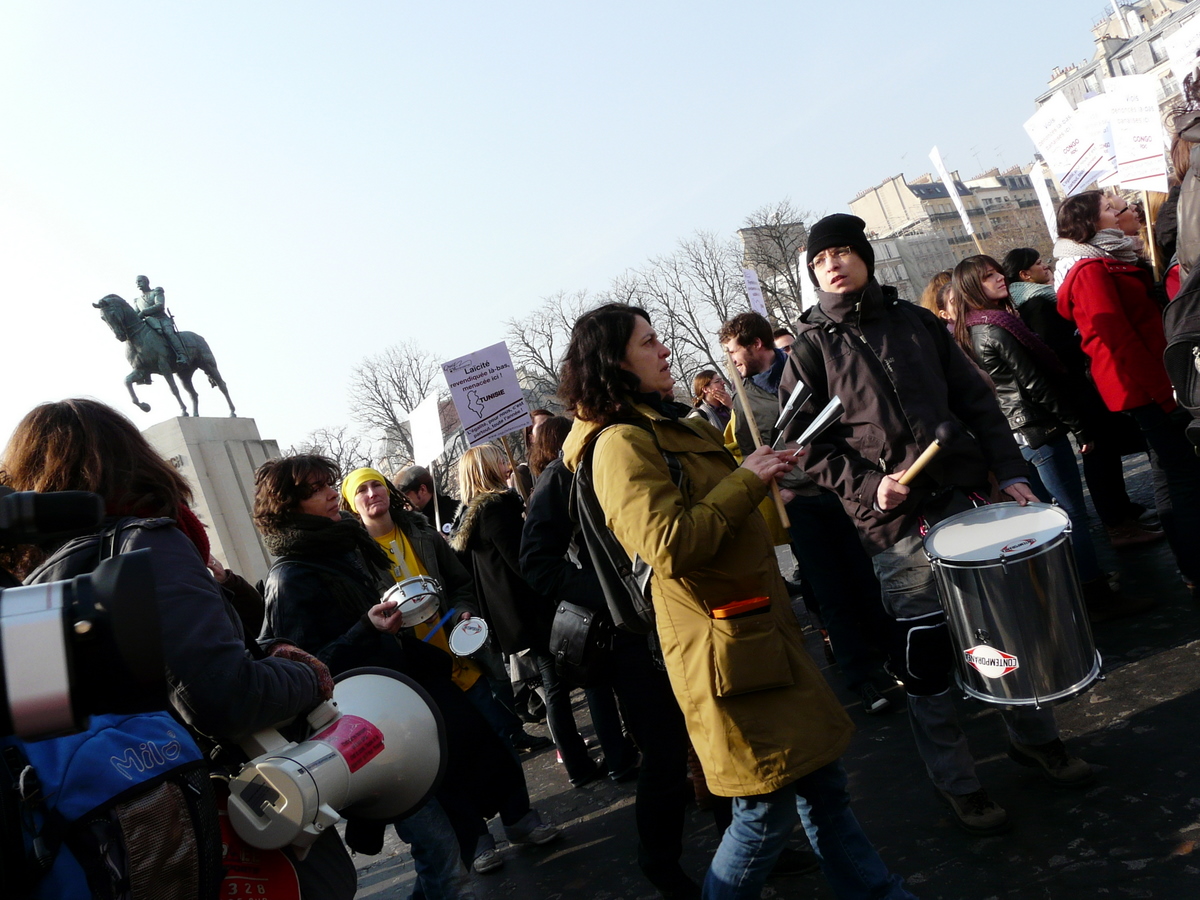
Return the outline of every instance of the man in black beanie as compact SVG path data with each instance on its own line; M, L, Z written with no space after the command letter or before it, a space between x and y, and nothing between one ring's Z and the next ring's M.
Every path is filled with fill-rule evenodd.
M841 420L818 436L798 462L816 483L837 495L856 526L882 586L883 602L900 627L901 642L891 655L901 668L916 745L934 785L963 829L979 835L1007 829L1007 815L984 791L954 709L951 681L954 656L929 562L923 553L922 528L971 507L970 494L989 495L989 472L1007 498L1024 504L1035 499L1028 485L1026 466L992 390L936 317L917 305L900 300L894 287L880 285L873 276L874 255L859 217L836 213L817 222L810 231L806 257L820 300L795 323L796 338L777 393L782 407L800 382L814 391L788 428L789 437L800 434L832 396L840 397L845 411ZM1090 765L1066 752L1050 709L1001 711L1008 729L1010 758L1039 770L1046 779L1059 786L1083 785L1094 777ZM962 434L906 486L899 479L932 440L942 422L960 423Z

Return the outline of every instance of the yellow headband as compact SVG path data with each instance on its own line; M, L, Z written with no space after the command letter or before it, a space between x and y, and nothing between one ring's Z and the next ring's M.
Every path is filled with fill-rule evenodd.
M360 487L365 483L373 480L378 481L386 486L388 482L381 473L374 468L364 467L353 471L344 478L341 485L341 495L351 509L355 509L354 499Z

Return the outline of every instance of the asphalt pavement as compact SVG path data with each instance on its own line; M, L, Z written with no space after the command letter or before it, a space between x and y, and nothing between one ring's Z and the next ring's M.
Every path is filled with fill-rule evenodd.
M982 838L960 833L938 800L914 749L900 687L886 692L896 711L880 716L863 715L854 696L843 690L836 668L824 670L859 728L845 757L855 812L887 863L922 900L1066 900L1089 898L1200 898L1200 613L1180 578L1165 542L1116 553L1098 526L1094 530L1103 567L1120 573L1121 589L1129 595L1155 597L1159 606L1141 615L1094 627L1105 679L1080 696L1056 707L1062 735L1072 752L1091 762L1099 774L1094 784L1075 790L1055 789L1007 758L1003 725L994 707L964 699L959 708L986 789L1008 812L1014 827L1005 835ZM562 840L541 848L508 846L497 821L491 823L507 865L492 874L471 876L479 900L653 900L660 895L641 877L634 859L633 785L602 781L573 790L552 749L522 757L533 803L564 829ZM382 855L357 858L360 898L408 898L415 877L406 847L390 831ZM692 806L688 812L683 867L700 880L719 839L710 815ZM762 897L834 898L820 873L769 880ZM1127 483L1134 500L1153 507L1145 457L1127 459ZM575 693L577 716L585 736L592 734L581 692ZM815 659L825 664L816 632L808 642ZM543 724L528 730L546 735Z

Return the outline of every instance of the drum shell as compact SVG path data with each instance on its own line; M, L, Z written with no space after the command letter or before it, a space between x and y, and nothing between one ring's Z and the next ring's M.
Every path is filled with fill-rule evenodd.
M1095 647L1070 544L1069 525L1059 536L1013 559L973 562L951 561L930 557L954 650L959 684L968 695L988 703L1004 706L1040 706L1063 702L1086 690L1099 677L1100 659ZM998 677L987 677L967 661L966 651L983 645L1016 657L1018 668Z

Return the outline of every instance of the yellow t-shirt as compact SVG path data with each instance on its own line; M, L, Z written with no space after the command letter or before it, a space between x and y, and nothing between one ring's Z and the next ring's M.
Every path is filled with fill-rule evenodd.
M375 539L388 555L392 565L392 573L395 581L399 582L411 577L429 575L428 571L416 554L410 542L397 525L391 532ZM427 643L438 647L452 657L452 681L464 691L474 685L482 673L478 666L472 660L455 656L451 653L445 632L440 627ZM418 639L424 639L435 627L447 610L439 608L439 616L416 626L411 630Z

